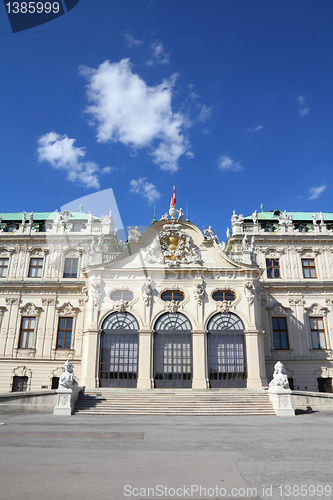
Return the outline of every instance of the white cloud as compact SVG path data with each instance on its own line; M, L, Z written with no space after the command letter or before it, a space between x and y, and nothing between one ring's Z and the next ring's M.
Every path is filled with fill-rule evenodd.
M155 186L152 183L148 182L146 178L140 178L136 180L132 179L130 182L131 187L130 191L140 195L146 199L148 200L148 202L152 203L157 200L161 197L161 193L159 193Z
M105 167L100 170L101 175L102 174L104 174L109 173L114 170L115 170L115 168L108 166Z
M262 125L258 125L260 126L255 126L247 128L246 133L250 132L253 133L254 133L263 129L264 129L264 126Z
M127 31L124 36L128 47L131 48L134 46L139 46L143 44L144 42L140 40L135 39L133 35L128 31Z
M300 116L304 117L308 115L310 112L310 111L309 107L306 107L305 102L305 97L303 96L299 96L298 98L299 112Z
M239 162L234 161L230 156L223 155L225 156L221 156L218 162L218 168L224 171L230 171L237 172L242 170L242 167Z
M69 139L67 135L60 135L53 131L42 136L38 140L38 148L37 150L39 162L46 161L53 167L59 170L63 170L67 172L67 179L75 183L77 182L89 188L100 188L97 173L99 171L97 163L91 162L84 162L80 160L86 156L85 148L81 148L74 146L76 139Z
M147 65L149 66L153 66L157 64L169 64L169 54L166 53L162 43L158 41L155 41L155 42L151 44L152 54L152 55L151 59L147 61Z
M327 186L328 185L320 185L322 186L314 187L314 186L309 189L309 196L308 200L312 200L316 199L326 190Z
M149 148L154 162L164 170L174 172L178 170L178 160L183 155L191 156L189 144L183 133L185 119L182 113L172 111L172 93L176 79L176 75L158 85L151 87L138 75L133 73L129 59L124 59L117 63L106 61L97 69L81 68L81 73L88 79L87 95L91 105L87 107L86 112L90 114L97 129L97 142L119 142L132 148L132 152L145 147Z

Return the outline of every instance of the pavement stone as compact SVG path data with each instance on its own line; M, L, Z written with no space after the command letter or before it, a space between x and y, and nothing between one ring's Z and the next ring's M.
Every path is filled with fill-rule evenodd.
M333 474L332 470L333 442L333 412L300 414L295 417L255 416L230 417L118 416L57 416L48 414L11 412L0 412L0 500L74 500L173 499L212 500L229 499L243 500L320 499L333 500Z

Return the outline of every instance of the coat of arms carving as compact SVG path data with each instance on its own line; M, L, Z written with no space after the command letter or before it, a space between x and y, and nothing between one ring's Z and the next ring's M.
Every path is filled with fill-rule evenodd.
M171 223L163 226L163 229L148 248L144 259L150 263L164 263L171 267L178 266L182 263L187 263L201 264L202 261L199 250L194 243L192 239L182 228L180 224Z

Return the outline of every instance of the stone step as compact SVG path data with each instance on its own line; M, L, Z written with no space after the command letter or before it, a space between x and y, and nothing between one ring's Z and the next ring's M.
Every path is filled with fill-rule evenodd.
M183 416L196 415L206 416L271 415L275 414L267 393L259 392L249 392L245 390L233 391L219 391L213 392L174 390L147 391L123 390L114 390L95 390L85 394L76 402L75 413L90 415L171 415Z

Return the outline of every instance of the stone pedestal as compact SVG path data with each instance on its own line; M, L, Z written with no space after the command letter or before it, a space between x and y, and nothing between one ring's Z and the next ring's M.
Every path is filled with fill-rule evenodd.
M53 412L53 414L58 415L72 415L76 401L77 401L80 390L83 388L77 386L72 389L60 388L56 390L57 396L57 402Z
M285 389L282 387L276 386L272 386L274 387L270 387L268 391L270 400L277 415L278 416L295 416L295 413L292 407L291 400L291 395L292 391L289 389Z

